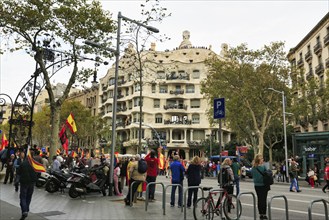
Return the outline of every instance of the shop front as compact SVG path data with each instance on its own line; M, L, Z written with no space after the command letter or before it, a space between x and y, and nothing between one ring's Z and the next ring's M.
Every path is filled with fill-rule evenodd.
M292 135L293 147L293 154L299 158L297 161L300 166L300 176L305 177L308 170L308 168L312 168L317 167L320 173L320 177L323 178L323 172L325 165L324 161L326 157L329 157L329 132L309 132L307 133L295 133Z

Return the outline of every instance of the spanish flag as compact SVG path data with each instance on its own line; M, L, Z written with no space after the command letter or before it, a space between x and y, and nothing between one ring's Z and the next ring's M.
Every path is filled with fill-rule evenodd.
M159 158L159 162L158 167L160 169L164 169L164 165L165 159L164 155L161 153L159 153L158 158Z
M8 143L9 144L5 134L4 132L2 135L1 146L1 148L0 149L5 148L7 145L8 147Z
M33 158L30 151L30 147L29 145L27 152L27 157L29 162L33 168L35 172L39 172L39 173L43 172L47 172L46 171L43 165L33 159Z
M66 124L70 130L73 134L77 132L77 129L73 114L71 112L66 121Z
M74 151L72 149L71 156L74 158L78 156L78 154Z

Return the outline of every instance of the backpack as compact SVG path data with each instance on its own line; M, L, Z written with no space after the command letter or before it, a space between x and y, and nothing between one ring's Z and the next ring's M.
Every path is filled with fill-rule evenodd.
M263 176L263 181L264 185L269 187L271 185L274 183L273 177L273 173L272 170L268 169L263 172L262 172L257 168L256 168L259 173Z
M230 181L230 176L228 170L228 168L222 168L220 171L219 175L218 176L218 183L220 183L220 176L222 172L222 184L223 186L230 182L231 180Z
M147 164L145 160L144 159L140 159L138 162L138 172L142 174L144 174L147 170Z

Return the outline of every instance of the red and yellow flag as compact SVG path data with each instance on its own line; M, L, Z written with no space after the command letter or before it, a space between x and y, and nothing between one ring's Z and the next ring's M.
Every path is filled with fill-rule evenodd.
M159 153L158 158L159 158L159 162L158 167L160 169L164 169L164 164L165 158L163 154L161 153Z
M66 121L66 124L70 130L73 134L77 132L77 129L73 114L71 112Z
M43 165L33 159L33 158L30 151L30 147L29 145L27 153L27 157L29 162L33 168L35 172L46 172L46 171Z
M8 143L9 144L5 134L4 132L2 135L1 146L1 148L0 149L5 148L7 145L8 147Z

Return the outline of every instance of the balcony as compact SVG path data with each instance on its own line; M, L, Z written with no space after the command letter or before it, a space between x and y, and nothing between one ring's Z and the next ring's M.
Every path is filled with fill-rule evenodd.
M107 90L108 86L109 85L106 85L102 84L102 89L103 91Z
M124 85L127 81L126 81L122 79L123 80L119 80L118 82L118 86L120 86Z
M307 74L306 72L306 79L309 80L313 77L313 69L311 68Z
M322 51L322 47L320 42L318 42L314 47L313 49L314 53L314 54L319 55Z
M127 107L118 107L117 110L117 112L123 112L127 110Z
M170 94L179 95L180 94L184 94L184 90L170 90Z
M303 63L304 65L303 60L301 57L297 62L297 66L299 67L303 67Z
M315 67L315 74L320 75L324 73L324 67L322 63L321 63Z
M324 45L327 46L329 45L329 32L323 39Z
M308 62L312 60L312 54L310 50L305 54L305 61Z
M118 94L117 99L120 99L124 97L122 94Z
M189 106L182 104L166 104L168 105L164 105L164 108L165 110L170 109L182 109L187 110L187 107Z
M326 68L329 68L329 59L328 57L325 61L325 64Z
M166 80L190 80L190 78L188 74L184 75L181 74L177 75L167 74L166 76Z
M164 120L164 124L166 125L170 124L181 125L190 125L192 124L192 120L186 120L172 121L168 119L169 120Z

